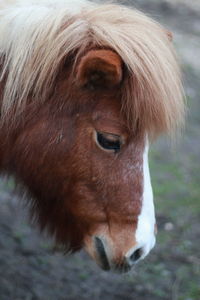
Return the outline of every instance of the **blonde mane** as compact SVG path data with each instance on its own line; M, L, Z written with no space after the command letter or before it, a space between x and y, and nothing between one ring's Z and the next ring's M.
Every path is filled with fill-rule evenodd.
M3 62L0 80L6 79L2 103L2 121L6 118L10 110L15 106L15 111L23 110L30 94L38 101L43 101L54 81L61 63L70 53L76 53L77 57L83 53L90 43L96 47L107 47L112 49L120 55L128 71L127 76L123 84L123 108L132 127L137 124L150 134L154 136L163 132L171 132L183 123L184 111L183 94L179 69L173 47L164 28L150 18L139 11L115 4L97 4L82 0L73 1L65 0L26 0L11 1L0 1L0 54Z

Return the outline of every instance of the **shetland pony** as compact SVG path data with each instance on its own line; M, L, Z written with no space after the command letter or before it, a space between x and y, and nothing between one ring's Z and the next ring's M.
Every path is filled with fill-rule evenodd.
M46 230L54 237L56 241L72 252L84 248L103 269L108 270L128 271L136 262L144 258L154 246L156 226L152 192L148 164L148 142L160 134L173 132L183 123L184 113L183 96L179 70L171 41L171 34L161 26L141 12L116 4L99 4L86 1L52 0L0 1L0 98L1 108L0 131L0 167L2 172L13 175L29 194L32 214L42 230Z

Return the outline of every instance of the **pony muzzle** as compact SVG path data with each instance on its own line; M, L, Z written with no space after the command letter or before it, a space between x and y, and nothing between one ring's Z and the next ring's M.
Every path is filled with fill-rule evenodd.
M97 235L86 239L85 245L85 249L88 253L103 270L107 271L111 270L115 272L122 273L130 271L133 266L147 255L145 249L146 248L134 243L132 245L127 251L126 243L124 243L123 247L113 243L113 242L104 236L98 236Z

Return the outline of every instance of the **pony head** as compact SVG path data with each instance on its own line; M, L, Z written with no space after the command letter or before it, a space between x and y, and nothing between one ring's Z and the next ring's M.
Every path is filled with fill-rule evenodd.
M32 199L32 213L42 229L46 229L68 250L75 251L84 247L94 260L104 269L127 271L138 261L146 256L155 244L156 225L151 184L148 165L148 141L165 132L173 132L183 122L184 108L179 70L171 41L171 35L157 23L138 11L114 4L94 4L83 1L74 9L67 8L66 1L32 1L28 4L20 1L5 8L0 11L0 47L2 60L1 83L1 128L0 137L3 141L1 163L3 170L14 175L26 189Z

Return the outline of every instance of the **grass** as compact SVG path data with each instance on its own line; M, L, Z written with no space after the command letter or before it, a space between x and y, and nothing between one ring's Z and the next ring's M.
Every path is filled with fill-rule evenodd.
M164 160L161 153L159 150L153 149L150 154L150 166L152 181L157 208L157 211L160 213L170 212L170 215L175 217L175 218L187 208L187 212L188 214L192 213L198 215L200 212L199 196L200 194L200 169L199 165L196 161L197 158L191 154L187 154L187 167L182 161L183 158L177 154L171 153L171 160Z
M158 259L155 257L149 261L149 265L147 269L146 280L153 281L153 286L157 288L151 292L153 299L196 300L200 300L200 262L198 241L199 231L200 203L199 204L200 190L200 168L197 162L198 158L192 153L184 153L184 149L179 153L174 153L166 145L155 145L152 149L150 155L150 165L157 215L161 222L157 240L157 247L155 255L158 255ZM168 221L171 225L170 230L167 230L166 224ZM143 277L143 272L140 276Z

